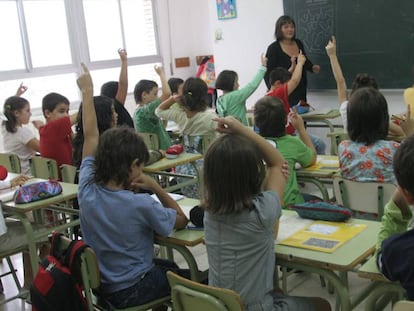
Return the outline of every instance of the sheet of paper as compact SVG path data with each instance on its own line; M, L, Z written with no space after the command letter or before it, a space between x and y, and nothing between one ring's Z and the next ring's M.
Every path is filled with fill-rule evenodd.
M184 198L184 196L179 194L172 193L168 193L170 197L176 201L178 201ZM155 194L152 194L151 197L155 200L159 202L160 202L158 198Z
M293 234L302 229L310 224L314 220L306 219L302 218L297 215L292 216L282 215L279 222L279 229L276 241L276 243L278 243L283 240L289 237Z
M328 225L320 224L314 224L310 226L306 231L321 234L328 235L332 234L338 230L338 227Z

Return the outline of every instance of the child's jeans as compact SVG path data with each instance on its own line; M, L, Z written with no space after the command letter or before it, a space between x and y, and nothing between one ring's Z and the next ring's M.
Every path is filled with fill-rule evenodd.
M140 278L134 286L119 291L105 296L105 299L112 305L117 308L125 308L140 305L156 299L164 297L170 294L170 288L166 274L167 271L172 271L186 278L190 278L189 270L180 269L175 263L167 260L158 259L154 259L154 267Z

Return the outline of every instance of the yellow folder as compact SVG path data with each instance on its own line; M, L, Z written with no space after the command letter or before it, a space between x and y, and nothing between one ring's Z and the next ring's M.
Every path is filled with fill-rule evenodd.
M279 244L302 248L310 249L330 253L334 252L339 247L367 228L365 224L346 223L342 223L323 221L315 221L304 228L279 243Z

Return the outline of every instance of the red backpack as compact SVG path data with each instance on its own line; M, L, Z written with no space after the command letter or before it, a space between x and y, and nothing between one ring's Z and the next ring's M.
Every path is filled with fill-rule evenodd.
M52 239L52 245L50 254L40 262L38 271L30 290L33 311L84 311L88 310L86 300L82 292L80 266L81 254L87 246L83 241L72 241L66 250L60 251L61 235L63 234L54 232Z

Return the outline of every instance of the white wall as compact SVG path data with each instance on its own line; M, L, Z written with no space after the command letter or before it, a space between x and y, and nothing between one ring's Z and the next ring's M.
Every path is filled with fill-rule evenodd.
M258 1L240 0L236 0L237 18L226 20L218 20L216 10L216 1L208 1L211 18L212 28L209 35L214 36L215 30L221 29L224 40L214 41L213 51L215 56L216 71L217 75L221 70L228 69L236 71L239 76L239 82L241 86L245 85L252 79L260 65L260 57L261 53L265 53L268 45L275 40L273 35L276 19L283 14L283 0L262 0ZM255 93L251 96L247 102L248 107L253 106L257 99L264 95L266 88L263 82Z

